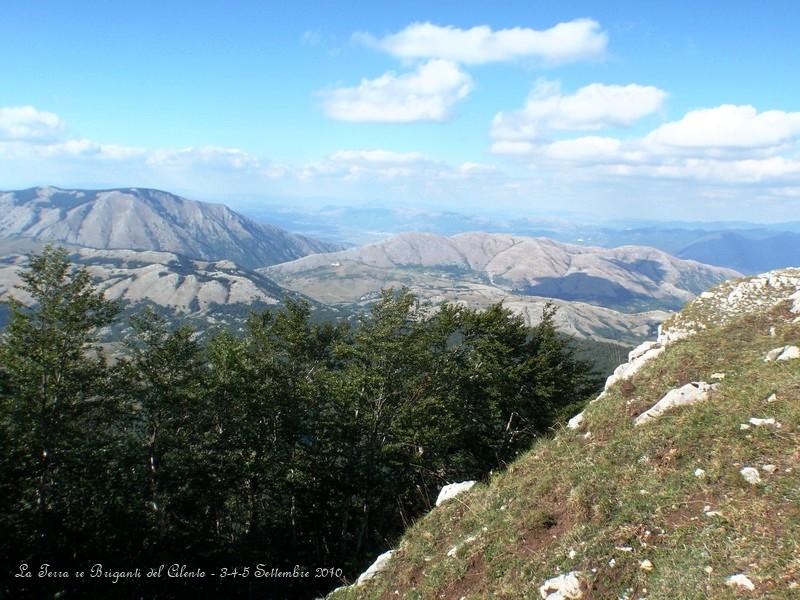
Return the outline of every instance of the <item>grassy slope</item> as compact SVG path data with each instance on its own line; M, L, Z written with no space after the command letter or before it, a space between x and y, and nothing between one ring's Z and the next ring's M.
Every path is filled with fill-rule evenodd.
M614 386L606 398L589 406L582 431L559 430L553 438L540 442L506 471L428 514L408 530L386 572L361 587L344 589L333 598L539 598L539 585L560 573L576 570L586 573L587 598L627 598L670 599L754 597L763 598L800 598L800 566L800 361L763 363L764 353L780 345L800 342L800 323L793 323L786 302L766 312L751 313L672 344L630 380ZM727 374L713 397L707 402L669 412L654 422L634 429L631 420L671 389L691 381L710 381L715 371ZM756 487L745 482L738 472L744 465L759 468L766 463L779 467L773 475L761 471L762 483ZM725 578L743 572L757 585L752 594L727 588ZM775 417L782 427L739 429L751 417ZM639 567L644 558L655 566L649 573ZM462 542L454 557L447 557L448 550ZM706 477L694 477L697 467L706 470ZM721 516L706 516L708 508ZM778 400L766 402L773 392Z

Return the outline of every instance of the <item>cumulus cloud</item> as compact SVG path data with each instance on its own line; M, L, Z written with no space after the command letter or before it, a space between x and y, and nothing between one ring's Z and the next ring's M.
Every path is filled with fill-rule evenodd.
M681 120L663 124L648 135L645 141L651 144L676 148L699 149L712 149L762 148L779 145L796 138L800 137L800 112L788 112L773 110L759 113L752 105L722 105L714 108L689 111Z
M363 33L355 36L358 41L380 49L394 56L405 59L439 58L466 64L478 64L505 61L528 57L552 64L558 64L599 57L605 53L608 37L596 21L589 19L579 19L567 22L563 22L544 30L518 27L506 29L494 30L487 26L478 26L468 29L437 25L427 22L411 24L401 31L379 38Z
M800 114L777 111L759 112L751 106L722 105L718 107L691 111L679 119L661 125L642 138L620 139L608 136L584 136L562 139L503 139L496 141L491 148L494 153L523 156L536 169L546 168L561 173L581 174L587 177L602 175L668 180L685 180L705 184L736 185L789 186L800 184Z
M0 107L0 140L11 140L35 142L48 141L57 138L62 132L64 125L63 121L55 114L38 110L32 106L18 106L16 107Z
M388 72L375 79L363 79L359 85L354 87L343 87L323 92L325 113L334 119L355 122L373 122L404 123L424 120L439 121L447 119L454 104L468 95L473 87L471 77L452 62L444 60L430 60L409 73L399 74Z
M499 113L494 117L491 133L493 138L505 142L515 142L543 138L553 131L590 131L616 127L629 127L639 120L662 109L667 93L655 87L635 84L623 85L610 85L594 83L581 88L572 94L562 94L559 82L541 81L536 84L525 105L521 110L508 113ZM515 146L506 146L496 145L495 151L502 151L505 147L514 150Z

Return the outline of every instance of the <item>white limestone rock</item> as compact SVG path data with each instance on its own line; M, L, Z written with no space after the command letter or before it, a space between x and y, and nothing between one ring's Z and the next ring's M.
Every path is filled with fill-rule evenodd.
M646 342L629 353L629 362L624 363L616 368L612 375L607 378L605 385L605 390L607 390L616 383L630 378L642 368L646 364L661 354L666 349L663 344L656 342Z
M673 408L694 404L707 399L718 384L709 384L705 382L692 382L681 387L671 390L651 408L640 415L634 421L634 425L638 426L660 416L665 412Z
M395 551L394 550L390 550L380 555L379 555L370 567L358 577L355 585L359 586L375 577L378 574L384 571L387 567L389 562Z
M449 549L447 553L447 557L455 557L459 550L465 545L469 544L473 542L477 539L477 536L469 536L462 541L462 542L455 545Z
M436 506L440 506L444 502L453 498L460 494L470 490L475 485L476 481L466 481L464 482L456 483L445 485L441 490L436 501Z
M747 576L743 574L736 574L731 576L726 579L726 584L728 587L737 588L749 591L755 591L755 586L751 580Z
M752 485L758 485L761 481L760 475L758 470L752 467L745 467L740 470L741 475L745 481Z
M792 345L787 345L770 350L766 355L763 362L784 361L800 358L800 347Z
M754 426L775 426L776 422L774 418L760 418L752 417L749 419L749 423Z
M575 430L579 429L582 425L584 421L584 412L580 412L568 421L567 426L570 429Z
M575 600L583 598L584 594L580 578L580 573L574 571L546 580L539 589L540 597L544 600Z

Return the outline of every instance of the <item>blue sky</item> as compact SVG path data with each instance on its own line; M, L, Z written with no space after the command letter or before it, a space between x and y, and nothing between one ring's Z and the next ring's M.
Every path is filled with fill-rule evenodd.
M561 209L609 218L800 220L800 54L797 50L800 10L793 2L559 2L294 2L290 7L278 2L47 2L5 0L0 21L0 189L47 184L66 186L151 186L247 208L261 204L373 204L529 215Z

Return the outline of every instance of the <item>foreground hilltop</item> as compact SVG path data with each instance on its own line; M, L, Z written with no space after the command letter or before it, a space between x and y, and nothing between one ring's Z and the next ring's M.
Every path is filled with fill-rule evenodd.
M295 259L313 253L337 250L340 246L293 234L274 226L255 222L221 204L199 202L158 190L139 188L126 188L103 190L72 190L53 187L40 187L20 191L0 192L0 238L28 238L99 249L124 249L165 251L203 260L230 260L246 268L255 268Z
M551 439L540 442L502 473L443 504L411 527L392 553L358 585L335 591L332 598L543 598L554 600L573 598L681 599L704 598L788 598L800 596L800 352L800 269L788 269L726 283L702 295L665 323L658 340L640 345L610 378L604 393Z

